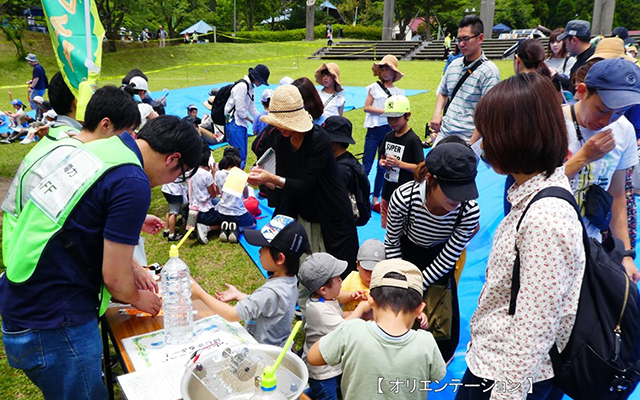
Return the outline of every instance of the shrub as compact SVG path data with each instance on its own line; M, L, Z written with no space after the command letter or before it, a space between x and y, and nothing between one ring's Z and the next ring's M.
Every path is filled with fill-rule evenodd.
M221 32L217 39L220 42L254 43L265 42L275 42L298 41L304 40L306 36L306 29L292 29L294 30L274 31L241 31L236 33L236 39L231 38L231 33L227 32ZM346 25L333 25L335 39L340 28L343 28L343 37L350 39L375 40L380 40L382 36L382 28ZM326 36L326 25L319 25L314 28L314 39L324 39Z

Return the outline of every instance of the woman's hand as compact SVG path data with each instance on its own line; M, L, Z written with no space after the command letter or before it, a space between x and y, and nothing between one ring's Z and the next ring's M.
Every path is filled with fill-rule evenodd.
M263 185L269 183L273 183L273 178L274 180L275 175L259 167L255 167L250 171L248 179L248 183L252 185Z

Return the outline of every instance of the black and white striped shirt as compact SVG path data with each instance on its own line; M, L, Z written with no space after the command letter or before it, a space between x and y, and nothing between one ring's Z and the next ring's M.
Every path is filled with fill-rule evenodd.
M451 270L455 265L462 252L467 245L479 221L480 213L477 202L472 200L462 204L444 216L433 215L424 204L425 194L425 182L410 181L400 186L393 194L390 201L387 218L387 227L385 239L386 254L387 258L402 258L402 253L400 241L402 236L407 236L410 241L417 245L426 248L445 242L447 243L431 265L427 266L423 271L423 279L425 286L428 286ZM409 197L411 197L411 214L407 223ZM454 230L454 226L460 212L463 213L459 224Z

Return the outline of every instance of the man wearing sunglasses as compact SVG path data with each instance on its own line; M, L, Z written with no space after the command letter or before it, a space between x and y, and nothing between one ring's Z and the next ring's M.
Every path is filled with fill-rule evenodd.
M623 242L626 250L623 264L630 278L636 283L640 278L640 273L634 263L635 253L629 239L625 191L625 171L639 163L634 126L623 115L632 105L640 104L640 69L632 62L618 58L598 61L589 71L584 82L576 86L580 101L572 106L565 106L564 110L569 142L569 160L565 165L565 173L570 178L573 191L577 201L585 215L584 222L589 236L601 240L600 230L605 228L607 212L610 211L610 221L608 226L612 234ZM592 201L600 203L593 193L589 194L595 184L612 196L611 210L602 208L602 212L594 214L590 211L597 208L586 205ZM581 155L589 152L579 152L583 146L593 145L594 140L604 142L596 144L597 147L611 149L598 159L586 159Z
M160 116L146 123L135 139L125 131L140 122L137 107L130 97L116 98L120 91L109 87L99 89L87 105L82 133L74 138L59 139L56 143L38 143L27 156L2 206L5 212L3 226L3 256L6 272L0 278L0 309L4 346L9 365L22 370L41 390L45 399L104 399L108 398L101 374L102 347L97 317L103 314L111 296L153 315L159 312L162 301L148 288L140 288L132 267L133 251L146 218L151 199L151 188L175 180L180 176L187 179L199 165L203 143L194 127L174 116Z
M473 112L479 99L500 81L499 71L495 64L486 58L481 47L484 37L484 25L480 18L472 14L462 19L459 24L457 39L457 44L463 57L452 61L442 77L441 82L437 90L437 99L433 117L429 124L430 129L437 135L436 142L449 135L457 135L469 142L475 129L473 121Z

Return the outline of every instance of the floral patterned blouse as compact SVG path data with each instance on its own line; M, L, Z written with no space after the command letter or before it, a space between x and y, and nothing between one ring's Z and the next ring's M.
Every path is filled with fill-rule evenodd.
M548 178L541 174L535 176L521 185L515 184L509 189L507 199L512 205L511 211L500 224L496 231L486 271L486 280L480 295L477 308L470 322L471 340L466 359L470 371L476 376L495 381L490 399L524 399L531 384L552 378L554 373L548 352L556 342L560 351L566 346L574 324L585 265L585 253L582 238L582 228L573 207L564 200L556 198L543 198L530 207L517 232L516 226L529 201L541 190L550 186L558 186L570 190L569 182L564 173L564 167L560 167ZM521 263L520 282L516 311L513 316L508 315L513 265L516 257L516 245L519 250Z

